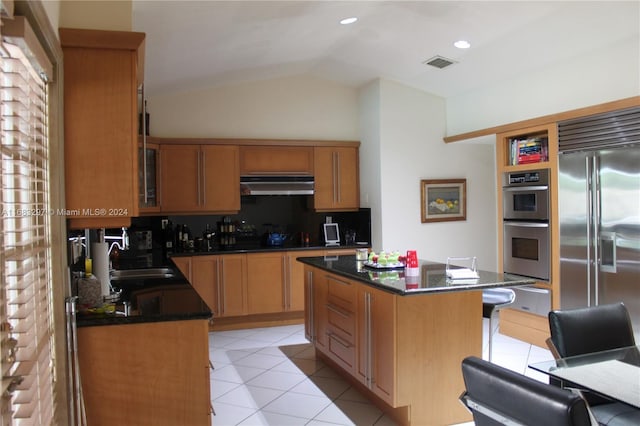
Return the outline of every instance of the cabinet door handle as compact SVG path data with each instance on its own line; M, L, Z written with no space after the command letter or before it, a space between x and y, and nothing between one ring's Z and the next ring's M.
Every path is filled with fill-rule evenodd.
M157 181L156 195L156 200L157 206L162 206L162 180L163 182L162 175L163 177L162 170L163 170L162 165L162 152L158 146L156 153L157 176L156 183Z
M198 151L196 161L197 159L197 206L200 207L201 203L201 183L202 179L201 172L201 153L202 152Z
M144 98L145 94L143 85L141 90L141 94L143 102L142 109L142 129L143 147L142 151L143 155L143 179L144 201L144 206L147 207L148 201L148 192L147 169L147 159L146 152L147 148L146 127L146 101Z
M337 158L336 160L337 153L333 151L332 156L332 173L333 195L333 199L334 205L337 201L337 179L336 181L337 173L336 167L337 165Z
M308 270L307 275L307 280L306 284L307 288L307 295L306 299L307 303L307 307L306 311L308 316L308 320L309 338L311 342L316 342L315 333L314 308L313 285L313 272Z
M336 175L335 182L337 197L337 202L340 203L341 201L341 168L340 153L336 151Z
M283 283L283 291L282 302L285 310L289 310L288 297L289 285L288 281L287 266L287 257L283 255L282 260Z
M203 207L206 206L206 152L202 151L201 154L201 161L202 165L201 166L202 174L201 178L202 182L202 196L201 194L202 203Z
M221 258L216 260L217 265L218 279L218 303L220 315L223 315L225 311L224 306L225 308L225 304L224 300L225 296L224 280L223 282L224 273L223 275L224 262Z
M366 333L366 348L367 352L366 369L367 375L366 379L368 388L372 388L373 384L373 359L372 324L371 301L371 293L365 293L365 297Z

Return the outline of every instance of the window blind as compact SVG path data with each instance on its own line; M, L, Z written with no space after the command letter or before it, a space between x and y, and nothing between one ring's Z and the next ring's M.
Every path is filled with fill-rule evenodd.
M49 194L49 170L47 78L43 71L48 65L37 62L37 48L31 49L28 42L8 32L9 23L24 28L29 26L20 16L8 21L3 16L0 31L3 40L0 46L0 130L1 137L0 196L2 207L0 221L0 366L2 373L0 416L2 425L50 425L53 420L53 328L51 299L52 291L51 238Z

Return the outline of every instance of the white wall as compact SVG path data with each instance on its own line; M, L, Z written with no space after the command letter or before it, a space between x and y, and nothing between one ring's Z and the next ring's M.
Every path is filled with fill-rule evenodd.
M132 30L132 0L76 0L72 1L68 0L59 0L59 27L107 30L128 31Z
M527 72L527 64L521 64L523 70L522 75L518 78L447 99L447 135L453 135L519 121L640 95L640 41L637 37L621 41L618 45L600 50L595 50L588 54L575 58L568 58L560 65L533 72Z
M497 266L495 158L493 144L444 144L442 140L445 129L445 103L444 99L384 79L380 83L380 179L379 194L381 210L379 221L374 217L372 226L381 228L381 240L374 239L374 250L398 250L417 249L420 258L445 262L448 256L477 256L479 268L494 270ZM467 221L421 223L421 179L448 179L465 178L467 182ZM367 158L368 144L363 144L363 157ZM366 180L367 176L363 173L362 178Z
M163 137L258 138L343 140L359 140L358 121L358 95L356 89L311 77L299 76L252 82L228 86L207 88L201 90L152 96L148 98L148 110L150 114L150 135Z
M359 121L361 146L359 151L360 187L360 194L361 206L371 208L372 234L372 243L379 246L382 238L381 216L382 218L381 187L382 178L380 173L381 167L381 117L380 80L377 80L361 88L359 95Z

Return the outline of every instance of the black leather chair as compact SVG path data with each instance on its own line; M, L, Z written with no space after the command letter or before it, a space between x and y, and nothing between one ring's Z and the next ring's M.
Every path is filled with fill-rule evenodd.
M635 340L632 325L629 314L623 303L616 303L585 308L566 310L556 310L549 312L548 316L551 335L550 340L557 355L562 358L630 346L635 346Z
M551 311L548 315L551 335L547 342L550 349L556 358L562 358L636 345L632 325L628 311L623 303L616 303L576 309ZM585 391L584 396L591 408L600 425L640 425L640 410ZM571 383L564 383L551 379L550 383L557 386L568 387L576 387Z
M496 288L494 289L487 289L483 290L483 317L489 319L488 353L488 358L490 362L492 359L492 346L494 330L493 319L494 314L500 309L511 304L515 301L515 293L513 290L506 288Z
M462 371L466 390L459 398L471 412L476 426L494 426L508 424L540 426L591 426L591 417L586 402L578 395L566 390L546 384L476 357L468 357L462 361Z

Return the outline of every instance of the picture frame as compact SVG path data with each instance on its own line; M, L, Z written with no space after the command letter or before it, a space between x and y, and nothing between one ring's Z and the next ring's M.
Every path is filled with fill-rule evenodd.
M325 244L325 246L340 246L340 238L339 227L338 223L325 223L323 225Z
M421 223L452 221L462 221L466 220L466 179L440 179L436 180L421 180Z

